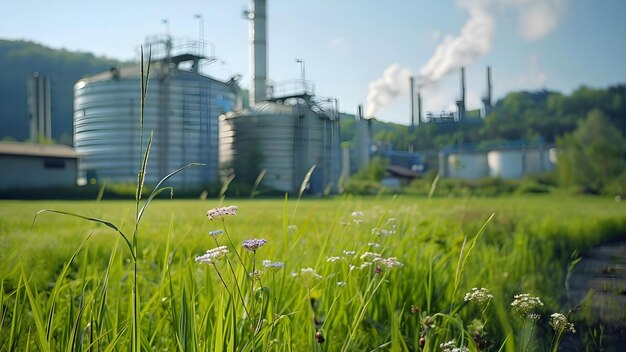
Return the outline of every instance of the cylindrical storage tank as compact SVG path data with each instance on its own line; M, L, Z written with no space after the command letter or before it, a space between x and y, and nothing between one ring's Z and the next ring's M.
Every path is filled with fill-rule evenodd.
M530 149L525 149L525 174L535 174L547 172L554 170L554 164L550 160L550 156L548 150L544 148L534 148Z
M521 149L512 149L508 150L498 150L490 151L487 155L490 176L494 177L498 177L506 179L518 179L523 177L524 173L524 166L523 153Z
M481 152L465 152L461 153L450 153L447 158L448 166L447 168L449 177L464 179L480 179L488 176L489 172L486 154Z
M237 181L252 185L261 171L266 170L261 185L274 190L293 193L297 193L308 171L313 165L317 165L309 181L309 193L321 193L329 183L336 182L339 177L340 167L339 140L338 131L332 130L338 125L311 110L310 105L303 103L288 105L271 102L262 102L249 109L233 113L228 113L221 117L220 128L220 163L222 169L235 174Z
M196 73L171 68L166 71L157 63L152 66L144 112L144 128L143 145L140 145L140 70L136 67L117 69L80 80L74 85L74 144L79 155L78 178L88 182L92 180L120 183L135 183L142 156L151 131L153 136L146 180L146 184L153 184L172 171L186 164L197 162L207 165L188 169L170 179L169 185L188 187L199 187L218 181L218 116L231 109L236 97L227 84Z
M231 171L235 174L238 182L252 185L261 171L266 170L261 184L272 189L288 192L292 192L294 180L294 167L296 160L296 151L293 147L297 125L300 121L293 107L267 102L257 103L253 108L222 116L220 120L220 163L223 169Z

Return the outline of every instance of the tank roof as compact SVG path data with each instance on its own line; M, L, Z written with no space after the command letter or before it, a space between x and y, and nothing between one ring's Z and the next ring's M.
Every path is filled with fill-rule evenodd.
M229 112L225 114L225 118L228 119L236 117L248 117L252 116L275 115L290 115L294 114L294 105L286 105L268 101L256 103L253 107L233 112Z
M82 78L77 82L90 83L110 80L119 79L140 79L140 65L129 65L131 66L113 67L107 71L102 72L94 75ZM216 82L228 84L224 82L209 76L207 76L189 71L175 68L171 68L170 75L186 79L192 79L203 80L207 79ZM155 79L163 64L162 62L152 62L150 69L150 79Z

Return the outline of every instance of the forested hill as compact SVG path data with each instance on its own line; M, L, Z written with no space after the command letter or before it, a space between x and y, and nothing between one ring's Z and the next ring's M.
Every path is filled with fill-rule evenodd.
M120 66L121 62L114 60L95 56L89 53L72 52L62 49L52 49L39 44L27 41L0 39L0 139L26 140L29 136L27 98L27 79L37 72L41 75L49 77L51 81L52 101L52 137L59 143L72 144L73 86L80 78L107 70L112 66Z

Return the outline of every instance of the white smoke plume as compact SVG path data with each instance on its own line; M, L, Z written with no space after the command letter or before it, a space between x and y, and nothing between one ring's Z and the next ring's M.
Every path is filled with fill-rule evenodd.
M495 27L495 22L493 17L489 12L486 5L486 1L465 0L458 3L467 9L470 16L458 36L446 36L443 40L437 47L434 54L430 59L419 71L419 76L418 81L420 85L426 85L436 82L445 76L465 65L468 65L477 58L489 52Z
M395 98L399 95L408 91L409 89L409 78L411 74L410 70L405 68L401 68L399 64L394 63L385 70L382 77L377 80L370 83L369 86L365 115L367 117L372 117L379 107L386 106Z
M458 35L454 36L450 35L446 36L436 48L433 56L419 69L417 83L423 87L436 82L451 73L458 71L460 67L469 65L479 57L486 54L491 50L493 37L496 27L495 12L506 13L511 11L517 15L520 35L527 40L537 40L544 37L557 27L560 18L565 12L569 0L457 0L457 5L467 10L469 17ZM389 104L394 98L408 90L408 77L410 73L408 69L402 69L398 64L392 64L385 71L382 78L370 83L366 107L366 116L373 116L380 108Z

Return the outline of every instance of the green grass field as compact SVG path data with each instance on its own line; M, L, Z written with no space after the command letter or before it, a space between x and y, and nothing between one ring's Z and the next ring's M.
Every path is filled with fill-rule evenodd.
M576 323L583 316L568 312L566 276L574 251L583 252L598 244L626 236L626 204L609 198L553 196L451 199L338 197L329 199L277 200L250 200L200 201L154 200L138 228L136 287L132 252L119 234L104 225L50 212L40 214L33 226L33 217L41 208L68 211L111 221L130 237L135 224L135 203L128 201L38 202L0 201L0 328L0 350L66 350L127 351L134 344L132 331L137 331L141 348L162 351L292 350L353 351L387 350L436 351L447 349L440 345L452 340L457 348L498 351L548 350L555 345L555 330L548 325L550 314L560 311ZM542 315L537 321L520 316L510 307L515 295L523 292L540 297L544 305L531 312ZM197 263L194 258L219 245L225 245L230 253L213 264ZM487 288L493 297L485 307L463 300L472 287ZM237 204L237 216L226 216L223 221L208 221L207 209ZM244 239L264 238L268 242L254 252L242 248ZM284 262L284 268L264 268L261 261ZM138 315L134 315L132 288L138 287ZM227 232L213 239L208 232L221 229Z

